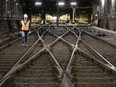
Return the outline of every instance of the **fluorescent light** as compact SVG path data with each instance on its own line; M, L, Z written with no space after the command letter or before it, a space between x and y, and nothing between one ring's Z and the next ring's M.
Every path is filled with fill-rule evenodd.
M78 4L76 2L72 2L70 3L72 6L76 6Z
M63 2L59 2L58 5L61 6L65 5L65 3Z
M40 2L36 2L35 5L42 5L42 3Z

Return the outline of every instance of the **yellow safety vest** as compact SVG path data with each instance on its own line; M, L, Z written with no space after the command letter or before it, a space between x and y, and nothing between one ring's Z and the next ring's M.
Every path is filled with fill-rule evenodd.
M29 21L25 24L23 20L21 22L22 26L22 30L26 31L30 31L29 30L30 21Z

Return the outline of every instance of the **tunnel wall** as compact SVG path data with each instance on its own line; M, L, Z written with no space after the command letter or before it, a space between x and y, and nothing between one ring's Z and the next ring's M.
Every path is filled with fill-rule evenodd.
M109 29L112 30L116 31L116 20L109 20L108 23Z
M20 2L20 0L0 0L0 34L2 34L8 32L13 32L13 31L18 29L19 27L19 23L18 20L19 22L22 14L22 8Z
M94 19L94 23L96 20L98 20L98 24L95 25L100 27L103 28L105 28L111 30L116 30L116 0L100 0L96 2L93 4L93 18L96 18L96 14L98 18L98 19Z

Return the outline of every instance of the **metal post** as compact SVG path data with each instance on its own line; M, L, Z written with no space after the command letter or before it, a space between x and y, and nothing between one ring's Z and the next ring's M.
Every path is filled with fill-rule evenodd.
M59 8L57 4L57 28L59 24Z
M73 23L75 23L75 8L73 8Z
M111 0L111 9L110 14L115 14L116 6L116 1L115 0Z
M107 28L107 18L106 20L108 13L108 6L107 8L108 4L107 6L108 1L106 0L105 1L104 11L105 9L104 13L106 14L104 14L105 18L104 23L104 28Z
M6 12L5 12L7 15L8 9L7 10L8 5L7 2L8 4L8 0L6 0L6 4L5 2L6 6L5 5L6 9L5 8Z
M11 9L11 32L14 34L13 21L13 17L14 7L14 3L16 3L12 0L10 1L11 7L10 11Z
M73 13L72 17L73 15L72 19L72 23L75 23L75 16L76 8L75 8L71 6L71 8L73 9Z

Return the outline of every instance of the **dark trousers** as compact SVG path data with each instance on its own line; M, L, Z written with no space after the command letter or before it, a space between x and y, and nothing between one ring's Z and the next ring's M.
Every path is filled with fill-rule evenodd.
M22 43L26 45L28 44L29 31L22 31Z

